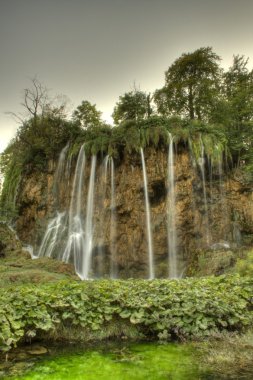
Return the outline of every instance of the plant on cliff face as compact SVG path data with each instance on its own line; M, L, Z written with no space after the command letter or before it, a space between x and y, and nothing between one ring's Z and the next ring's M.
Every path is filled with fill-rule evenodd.
M101 335L100 330L105 330L113 323L120 321L137 327L142 337L151 337L159 339L182 338L198 338L211 336L223 331L240 331L252 325L253 321L252 306L252 296L253 284L251 278L242 278L235 276L222 276L199 279L190 278L178 281L172 280L159 280L147 281L143 280L113 281L108 280L79 282L72 281L36 286L22 286L0 289L0 344L2 350L8 350L24 339L39 336L44 332L53 336L53 332L59 330L63 332L75 327L80 331L94 332L93 337Z
M252 250L248 252L247 252L246 256L243 258L237 261L235 268L235 271L239 273L240 275L245 276L252 276L253 274L253 250Z
M4 177L4 182L1 194L0 203L0 219L7 220L15 216L16 214L16 196L19 182L21 177L22 167L22 163L18 159L18 149L17 145L14 140L6 149L4 153L0 155L0 165L1 173Z

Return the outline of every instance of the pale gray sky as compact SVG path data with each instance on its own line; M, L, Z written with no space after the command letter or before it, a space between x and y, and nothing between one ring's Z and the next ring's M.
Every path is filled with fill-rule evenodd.
M19 112L22 90L30 85L29 78L37 76L48 88L52 89L52 94L66 94L70 99L74 108L85 99L97 104L98 109L102 110L105 119L109 120L118 97L132 88L134 81L143 91L153 91L164 84L164 72L176 58L184 52L190 52L200 47L212 46L215 52L223 58L222 65L227 68L231 63L233 54L243 54L249 57L251 65L253 61L253 29L252 24L253 0L85 0L0 0L0 152L15 134L17 124L4 113L10 111Z

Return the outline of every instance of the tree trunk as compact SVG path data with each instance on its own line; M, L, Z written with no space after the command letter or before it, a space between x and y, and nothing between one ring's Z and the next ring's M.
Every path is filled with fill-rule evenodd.
M193 101L194 99L192 86L189 86L188 104L189 114L191 120L193 120L195 117L194 110L194 106Z

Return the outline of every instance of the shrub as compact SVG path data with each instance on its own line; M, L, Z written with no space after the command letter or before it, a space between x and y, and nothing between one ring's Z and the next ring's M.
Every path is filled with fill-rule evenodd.
M243 258L237 261L235 269L240 275L245 276L245 275L253 277L253 249L246 254L246 257Z
M0 292L0 342L2 350L8 350L24 339L34 337L44 331L52 332L58 329L68 331L75 326L80 332L83 330L96 332L107 329L111 324L124 321L129 325L137 326L142 337L166 339L175 338L197 338L206 337L224 331L240 331L251 325L253 321L252 308L253 303L252 294L253 279L241 278L237 276L221 276L200 279L168 280L129 280L125 281L119 280L86 281L86 282L71 281L38 286L30 285L6 288Z

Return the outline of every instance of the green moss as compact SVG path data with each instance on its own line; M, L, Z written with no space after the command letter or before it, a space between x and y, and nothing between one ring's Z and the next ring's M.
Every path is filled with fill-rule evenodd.
M22 167L18 161L13 157L6 168L3 187L0 200L0 220L7 220L15 216L17 212L16 207L16 197L17 191L21 176Z
M191 276L195 276L197 277L215 275L220 275L226 273L231 273L234 269L235 264L237 259L241 253L240 251L220 250L215 251L211 250L205 251L195 251L191 258L191 262L189 263L187 275Z
M235 269L236 272L243 276L253 276L253 250L247 252L244 258L239 259L236 264Z
M186 345L170 344L161 345L152 343L122 343L120 344L111 344L98 347L89 348L73 347L53 349L53 353L47 355L24 374L24 367L13 366L8 372L18 375L14 378L27 380L31 379L50 380L66 379L67 380L77 379L102 380L139 380L148 379L163 380L167 379L180 380L195 379L199 378L198 366L194 359L192 349Z

